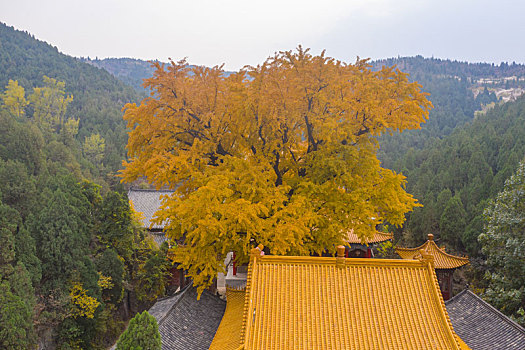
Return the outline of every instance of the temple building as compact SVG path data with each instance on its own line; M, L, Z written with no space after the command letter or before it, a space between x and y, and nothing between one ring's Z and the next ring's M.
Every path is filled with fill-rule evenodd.
M449 254L445 252L445 248L438 247L434 240L433 234L428 234L428 240L422 245L415 248L404 248L396 247L396 251L402 259L418 259L421 255L421 250L433 256L436 273L444 300L450 299L452 295L452 279L454 271L458 268L469 263L469 259L466 257L462 257Z
M262 247L254 248L251 253L245 290L228 289L226 311L209 349L215 350L288 349L452 349L470 349L453 330L438 284L433 263L433 256L422 251L419 259L406 260L392 259L345 259L345 246L339 246L337 257L311 257L271 256L262 254Z
M159 246L167 240L164 231L164 224L153 223L154 215L161 205L161 198L165 195L170 195L174 192L171 190L158 190L130 188L128 192L128 199L132 204L135 211L141 215L141 223L143 228L147 230L149 234L157 244Z
M162 200L162 196L170 195L175 191L171 190L160 190L142 189L130 188L128 192L128 198L132 205L134 210L141 216L141 225L147 232L149 236L157 245L159 247L165 242L170 243L164 232L164 223L159 224L153 222L155 214L161 205ZM174 264L170 270L171 275L171 279L169 283L171 289L181 289L189 283L189 278L185 275L186 274Z
M385 242L393 239L393 233L375 232L373 236L370 238L363 240L355 234L353 229L347 233L347 237L346 241L348 245L345 253L345 257L358 258L370 258L374 257L373 246L379 243Z

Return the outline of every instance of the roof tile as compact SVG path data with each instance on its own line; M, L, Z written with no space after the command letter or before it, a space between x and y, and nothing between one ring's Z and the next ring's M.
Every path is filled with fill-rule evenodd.
M371 244L378 243L393 239L393 233L375 232L373 236L373 237L364 240L364 241L355 234L353 229L347 232L347 239L346 241L351 244Z
M163 229L165 225L164 224L153 224L153 219L157 210L158 210L162 203L161 198L164 195L170 195L175 191L169 190L151 190L133 189L133 188L128 191L128 198L133 204L135 211L143 215L142 224L144 228L151 229Z
M456 333L474 350L521 350L525 349L525 329L520 326L469 290L465 290L446 302L446 306Z
M438 247L433 239L433 235L429 234L429 239L422 245L418 247L414 248L406 248L396 247L396 252L404 259L413 259L417 258L421 256L420 250L422 250L434 257L434 264L436 269L452 269L460 267L469 263L469 259L466 257L462 257L456 256L446 253L444 249Z
M258 349L455 349L464 348L453 330L442 299L434 270L428 261L376 259L354 259L315 257L260 256L252 258L249 268L241 339L245 350ZM221 336L218 331L216 338Z

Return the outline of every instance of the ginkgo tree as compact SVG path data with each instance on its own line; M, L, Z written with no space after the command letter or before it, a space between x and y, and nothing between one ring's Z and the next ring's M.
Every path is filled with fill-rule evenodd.
M245 261L251 247L262 243L272 254L299 255L320 254L333 251L335 246L343 242L347 231L351 228L361 237L370 237L380 223L403 224L406 213L419 204L405 189L405 176L381 167L376 155L378 146L377 138L381 133L420 128L432 106L419 84L408 82L408 75L389 67L374 72L366 60L358 59L355 64L348 64L320 54L316 56L300 47L295 51L279 52L256 67L248 66L238 72L226 74L221 65L211 68L190 66L183 60L166 66L155 63L156 71L144 84L152 93L139 106L130 103L124 107L124 117L130 129L128 144L128 161L124 162L123 181L131 182L142 176L159 188L165 186L177 190L165 199L157 214L157 222L164 222L167 235L174 240L185 242L173 249L173 260L187 270L200 290L211 284L218 271L224 271L224 258L228 252L235 251L240 262Z

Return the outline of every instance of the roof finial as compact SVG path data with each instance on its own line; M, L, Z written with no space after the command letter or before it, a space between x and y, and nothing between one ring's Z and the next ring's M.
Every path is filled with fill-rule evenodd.
M434 256L425 250L424 249L420 249L419 252L421 256L419 259L421 262L426 263L430 263L434 268Z
M250 260L264 255L264 250L263 252L264 246L261 244L260 244L256 247L251 249L250 252Z
M428 234L428 239L429 241L433 241L434 239L434 235L431 233Z

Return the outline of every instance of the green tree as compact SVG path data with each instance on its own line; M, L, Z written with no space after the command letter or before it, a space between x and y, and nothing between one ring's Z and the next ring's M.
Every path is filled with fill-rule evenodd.
M7 350L32 349L33 341L32 311L22 298L13 293L8 281L0 281L0 348Z
M106 295L109 302L116 304L121 301L124 295L124 264L114 249L108 248L96 259L97 270L103 275L111 278L112 287L104 291L105 296Z
M143 263L139 265L136 275L137 282L136 283L136 292L138 300L147 300L152 301L164 295L169 276L168 270L171 265L166 255L166 251L162 250L151 250L148 255L147 260Z
M156 319L146 311L142 312L143 313L138 314L130 321L127 329L120 337L117 343L117 350L161 350L161 340Z
M440 233L442 239L453 247L461 247L462 243L461 238L466 226L466 213L460 198L457 194L448 200L440 220Z
M60 190L56 190L48 199L43 209L39 214L32 222L32 230L37 242L38 256L42 263L42 269L45 273L44 284L48 290L57 288L64 289L81 259L87 254L89 240L86 234L86 229L85 225L78 217L77 208L73 207L65 193Z
M525 325L525 188L525 161L521 161L515 173L505 182L503 191L498 194L494 200L490 202L484 213L485 222L483 232L479 237L483 252L487 258L488 271L486 277L489 282L489 286L485 292L485 298L504 313L513 317L521 324Z
M0 109L0 136L0 158L4 160L9 160L22 162L28 169L29 174L36 175L40 173L44 166L44 158L43 153L44 143L44 139L40 130L35 125L26 123L20 123L8 116L6 112Z
M36 247L34 239L24 225L19 227L18 231L15 237L15 243L16 257L17 261L22 262L29 273L32 283L35 287L40 281L42 276L42 272L41 263L36 254Z
M18 215L15 210L1 203L0 201L0 311L0 348L5 349L25 349L30 348L34 340L34 333L32 319L32 315L35 304L35 299L34 292L29 274L21 262L16 263L15 242L14 235L20 222Z
M4 163L0 158L0 182L2 185L2 192L0 195L2 202L17 210L24 219L33 208L36 197L37 197L35 184L33 178L29 176L27 167L22 162L9 160Z
M133 249L133 229L131 211L129 206L129 202L126 196L114 191L109 191L104 197L98 211L99 228L98 226L99 240L104 244L113 247L119 256L123 257L127 262L131 261Z

